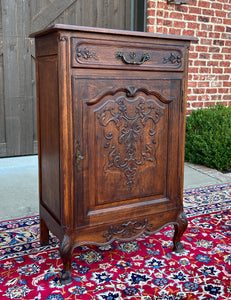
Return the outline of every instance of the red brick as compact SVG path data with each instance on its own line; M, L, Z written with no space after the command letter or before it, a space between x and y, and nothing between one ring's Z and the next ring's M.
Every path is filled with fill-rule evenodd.
M189 81L188 83L188 87L197 87L197 82L195 81Z
M228 93L229 91L229 89L227 88L219 88L218 91L218 93L225 94L223 93Z
M227 106L231 105L230 94L226 94L222 96L223 104Z
M223 24L226 25L230 25L231 12L230 15L227 19L223 18Z
M164 11L160 10L157 10L156 16L157 15L159 17L163 17L163 15Z
M189 14L185 14L184 16L184 20L189 21L195 21L196 23L197 19L197 16L195 15Z
M174 21L173 26L177 28L185 28L186 25L185 22L181 21Z
M231 68L224 68L224 73L231 73Z
M218 10L216 11L215 12L215 16L219 17L226 18L227 13L226 10L222 11L223 10Z
M221 36L222 39L226 39L231 40L231 34L227 33L222 33Z
M149 8L156 8L156 3L153 1L148 1L147 4L147 8L149 11Z
M208 9L203 9L202 12L203 17L205 15L211 16L214 16L214 10Z
M204 45L211 45L212 44L212 40L211 39L207 39L201 38L201 44Z
M205 75L203 74L204 75L200 74L194 74L193 77L194 80L200 81L204 81L205 79Z
M189 97L188 95L188 100L191 101L196 101L198 97L197 95L190 95Z
M201 10L202 11L200 7L189 7L189 14L201 14Z
M211 87L222 87L222 82L221 81L217 81L213 80L215 81L211 81Z
M213 17L211 17L211 22L215 24L223 24L223 18Z
M195 36L195 34L194 30L183 30L182 34L185 36Z
M192 107L199 108L203 107L203 102L192 102Z
M205 91L205 89L203 88L198 89L200 88L196 89L193 89L193 93L196 94L203 94Z
M154 25L155 23L155 18L149 18L151 17L147 18L147 25Z
M211 69L210 68L202 67L200 69L200 73L211 73Z
M192 74L188 74L188 81L192 81L193 77Z
M216 53L212 55L212 59L222 60L224 56L223 54L218 54Z
M169 19L169 12L165 10L163 14L163 17L167 19L168 17Z
M212 54L206 53L200 53L199 56L200 59L210 59L211 55Z
M215 88L208 88L207 90L206 88L206 93L210 94L214 94L217 93L217 89Z
M209 87L210 86L210 82L208 81L201 81L199 82L198 83L198 87Z
M197 3L198 7L200 7L210 8L210 2L208 1L199 1L198 5Z
M198 73L199 72L199 68L195 67L189 67L189 73Z
M198 54L199 53L195 52L190 51L189 54L189 59L197 59L198 58Z
M216 95L211 95L211 100L213 100L218 101L222 99L220 98L222 98L220 94L214 94Z
M207 107L211 105L211 106L215 106L216 102L212 101L207 101L209 102L204 102L205 107Z
M209 101L210 97L208 94L204 94L202 95L198 95L198 101Z
M219 25L215 25L214 27L214 31L219 32L225 32L225 26Z
M207 37L208 36L208 32L206 31L198 31L197 33L197 37Z
M152 33L154 33L154 27L149 25L147 25L147 32Z
M214 73L218 74L222 74L223 72L223 68L217 67L218 68L213 68L213 73L216 74Z
M231 11L231 4L224 4L224 11Z
M175 19L182 20L183 18L183 14L179 12L171 12L169 16L170 18Z
M220 61L220 67L230 67L231 63L230 61L226 60L222 61Z
M198 22L204 22L208 23L210 21L210 17L202 15L200 16L198 16Z
M209 32L209 37L212 38L219 39L221 35L221 33L217 32Z
M226 42L225 40L225 46L230 47L231 45L231 40L227 40Z
M215 3L211 3L211 8L219 10L222 10L222 4L221 3L213 2Z
M225 41L223 40L213 40L213 45L224 46Z
M213 61L211 60L207 62L207 66L218 66L219 64L219 62L217 61Z
M231 60L231 55L227 54L226 56L225 54L225 60Z
M172 21L167 19L168 20L163 20L163 26L170 26L168 27L172 26L173 22Z
M169 34L180 35L181 35L181 29L171 28L169 28Z
M212 31L213 30L213 26L205 23L201 23L200 26L201 24L201 30Z
M201 52L208 52L208 47L206 46L196 46L196 51Z
M176 9L178 12L187 13L188 13L189 8L188 5L178 5L177 7L176 5Z
M200 29L200 24L199 24L195 22L188 22L187 25L188 23L188 28L191 29Z
M221 49L220 47L209 47L209 52L216 53L220 53Z
M194 66L206 66L206 61L204 60L198 60L194 61Z
M164 19L160 18L158 18L157 21L157 25L161 25L162 27ZM149 19L154 20L156 19L153 18L149 18L148 20L149 22Z
M219 75L219 78L217 79L224 81L229 80L230 76L228 75Z
M156 15L156 14L155 10L147 10L147 18L150 17L155 17Z
M223 47L222 52L223 53L231 53L231 48L227 47Z
M157 6L157 8L163 8L161 9L165 8L166 4L165 6L165 3L158 1Z

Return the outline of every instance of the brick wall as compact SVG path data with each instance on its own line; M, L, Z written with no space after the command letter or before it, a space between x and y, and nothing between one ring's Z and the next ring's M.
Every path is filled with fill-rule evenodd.
M190 49L189 72L187 112L189 112L200 107L207 107L209 104L214 105L217 101L226 105L231 105L231 0L189 0L189 4L179 5L167 4L167 0L148 0L147 5L147 31L167 34L171 34L195 36L199 38L199 43L191 45Z

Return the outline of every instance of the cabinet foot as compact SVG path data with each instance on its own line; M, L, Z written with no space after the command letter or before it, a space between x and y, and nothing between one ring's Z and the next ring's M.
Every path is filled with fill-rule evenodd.
M177 252L181 252L184 248L184 244L181 242L180 241L182 236L186 230L188 225L188 222L185 214L183 210L178 216L177 220L177 224L174 225L175 229L175 231L173 239L173 251L179 253Z
M60 245L60 254L63 264L63 269L61 279L61 283L64 285L72 282L71 271L72 273L72 268L71 264L73 248L73 244L70 237L68 235L64 235L63 239Z
M40 242L41 246L45 246L49 244L49 230L46 224L43 219L40 219Z

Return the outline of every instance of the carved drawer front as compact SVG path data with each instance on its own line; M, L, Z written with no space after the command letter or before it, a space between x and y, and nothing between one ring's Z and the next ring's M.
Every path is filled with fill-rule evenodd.
M134 43L116 42L108 40L95 40L72 38L72 67L87 68L131 69L140 70L160 70L179 71L183 71L184 67L184 48L177 46L146 44Z

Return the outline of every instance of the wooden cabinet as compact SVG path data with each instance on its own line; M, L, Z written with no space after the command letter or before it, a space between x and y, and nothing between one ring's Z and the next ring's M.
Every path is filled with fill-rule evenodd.
M183 189L183 171L188 52L191 38L124 31L61 25L56 25L50 29L33 35L36 39L37 88L38 112L41 238L41 244L47 244L49 239L48 230L52 231L61 240L60 251L64 267L62 278L63 283L71 282L71 265L72 251L76 246L89 243L99 245L109 243L116 239L125 240L133 239L144 233L151 235L168 224L174 224L176 230L173 240L175 252L181 250L183 245L179 242L187 226L187 220L183 211L182 195Z

